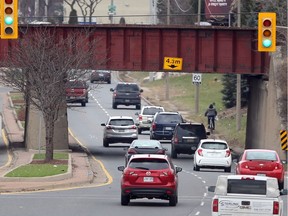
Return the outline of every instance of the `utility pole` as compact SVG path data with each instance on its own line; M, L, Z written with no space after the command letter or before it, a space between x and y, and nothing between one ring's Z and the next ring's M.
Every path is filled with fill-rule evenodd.
M165 99L168 100L169 100L169 72L165 72ZM167 3L167 25L170 25L170 0L168 0Z
M237 81L236 98L236 130L239 131L241 130L241 74L237 74ZM237 20L237 27L241 28L241 0L238 0L237 3L237 15L238 13Z
M195 114L198 114L199 112L199 86L200 88L199 83L195 83L195 108L194 107L195 111ZM199 27L200 26L201 18L201 0L198 0L198 17L197 21Z

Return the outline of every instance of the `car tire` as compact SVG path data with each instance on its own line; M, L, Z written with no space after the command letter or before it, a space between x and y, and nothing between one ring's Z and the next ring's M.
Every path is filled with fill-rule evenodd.
M231 171L231 166L230 167L226 167L225 166L224 171L230 173Z
M175 159L177 159L177 153L173 147L171 150L171 157Z
M140 128L138 128L138 134L141 134L142 133L142 129Z
M84 107L86 106L86 102L81 102L81 106Z
M109 147L109 141L108 143L107 139L103 139L103 147Z
M200 171L200 167L196 164L194 166L194 170L196 171Z
M176 205L178 201L178 196L176 195L172 195L171 197L170 195L169 202L169 206L176 206Z
M127 195L122 195L121 193L121 205L125 206L129 204L130 200L130 197Z
M114 102L112 106L113 109L117 109L117 106Z

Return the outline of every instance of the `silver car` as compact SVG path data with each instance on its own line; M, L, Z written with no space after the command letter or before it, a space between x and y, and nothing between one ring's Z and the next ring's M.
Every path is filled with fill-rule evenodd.
M149 131L150 129L151 123L155 114L158 112L164 112L164 108L160 106L143 106L140 113L136 112L135 115L137 115L136 123L138 124L138 133L140 134L145 130Z
M106 123L102 123L101 126L104 126L103 139L103 146L105 147L109 147L109 143L131 143L133 140L138 139L138 134L137 127L132 117L126 116L111 116Z

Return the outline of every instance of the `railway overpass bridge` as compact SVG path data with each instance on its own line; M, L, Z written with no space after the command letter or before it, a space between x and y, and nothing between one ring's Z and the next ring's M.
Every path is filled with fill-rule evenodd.
M59 40L64 40L69 34L79 33L75 40L80 43L87 39L87 34L89 34L88 41L91 45L87 49L95 49L95 54L91 62L98 62L88 67L95 69L102 69L124 71L175 71L174 64L170 64L171 70L164 70L163 67L165 57L174 58L182 58L181 69L176 71L181 72L246 74L250 75L249 81L251 93L248 108L246 148L263 148L276 149L285 158L285 153L281 150L279 132L283 125L279 114L279 110L277 104L277 87L275 84L275 75L268 53L261 53L257 51L257 29L247 28L208 27L182 26L170 26L120 25L102 25L80 26L62 25L58 26L50 25L19 25L19 40L0 40L0 64L5 65L5 55L8 53L13 54L13 47L21 45L21 41L33 36L34 31L48 30L55 33L55 37ZM96 39L100 43L93 43Z

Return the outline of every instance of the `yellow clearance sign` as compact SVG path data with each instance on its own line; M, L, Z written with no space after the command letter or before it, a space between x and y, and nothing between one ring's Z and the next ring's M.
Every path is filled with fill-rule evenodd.
M288 152L287 139L287 131L285 130L280 130L280 132L281 146L282 150L287 150Z
M163 69L168 70L182 70L182 64L183 60L182 58L168 57L164 57L164 62Z

